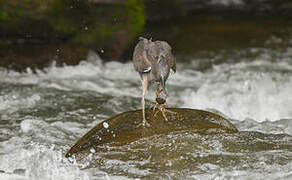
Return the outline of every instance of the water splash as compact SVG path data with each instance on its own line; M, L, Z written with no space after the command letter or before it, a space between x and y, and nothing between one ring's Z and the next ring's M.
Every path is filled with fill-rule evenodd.
M35 74L28 70L22 73L0 69L0 169L7 173L0 173L0 179L108 179L128 179L150 175L159 178L167 178L171 177L207 179L212 178L231 178L244 179L260 177L263 172L270 177L287 179L291 177L291 163L282 164L269 164L273 158L285 161L291 157L289 153L278 152L254 153L255 157L254 162L249 161L239 152L234 153L237 164L228 165L224 167L225 157L232 163L232 159L228 159L232 152L226 153L224 144L218 139L211 139L193 134L179 134L175 136L169 135L166 141L164 136L159 138L155 137L123 147L115 152L106 151L100 156L101 168L106 167L117 171L108 174L107 169L93 169L81 170L79 165L70 163L63 157L66 150L80 137L99 122L119 112L140 108L141 87L139 76L134 70L131 62L125 63L112 62L104 64L96 57L92 55L88 61L84 61L76 66L57 67L53 65ZM240 51L227 58L223 54L214 55L214 59L226 58L226 64L211 65L202 70L198 67L204 59L196 59L191 62L181 62L178 58L177 73L171 76L167 82L167 89L169 93L168 103L176 107L187 107L203 109L214 109L233 119L233 123L241 130L253 130L271 134L277 134L282 133L291 134L292 104L291 94L292 90L292 47L281 51L268 49L252 48ZM150 172L152 167L164 168L165 174ZM149 88L147 98L154 99L154 88ZM122 157L123 153L128 153L131 160L125 161L116 157ZM191 163L183 169L181 174L176 168L184 167L186 161ZM152 156L144 152L147 148L152 151ZM222 166L213 160L215 156L221 162ZM288 136L281 141L290 142ZM193 144L195 141L201 144Z

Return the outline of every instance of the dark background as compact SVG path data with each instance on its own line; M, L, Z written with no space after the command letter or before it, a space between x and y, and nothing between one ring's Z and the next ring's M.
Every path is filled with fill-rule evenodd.
M287 40L291 37L292 0L143 0L37 0L8 0L10 1L0 0L0 66L18 71L22 71L29 67L33 69L41 69L55 61L57 65L74 65L85 59L89 49L96 51L104 61L115 60L125 62L130 60L135 45L139 36L168 41L173 47L174 52L180 60L188 60L192 57L198 56L211 57L213 52L225 50L232 51L240 48L261 47L278 48L266 43L269 39L282 40L275 46L289 46L292 42Z

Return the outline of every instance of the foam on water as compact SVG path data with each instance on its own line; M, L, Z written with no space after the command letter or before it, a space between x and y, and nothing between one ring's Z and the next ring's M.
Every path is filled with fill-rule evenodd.
M217 65L205 72L193 70L196 64L180 64L178 58L178 69L176 74L170 77L168 81L169 96L169 102L175 106L179 106L203 109L216 109L230 117L235 119L242 120L246 118L251 118L259 122L267 120L275 121L280 119L292 117L292 97L290 96L292 88L292 75L291 54L292 50L288 48L286 51L279 54L271 53L262 50L260 54L252 60L237 63ZM82 61L78 66L73 66L57 67L53 65L35 74L30 72L24 73L1 71L1 81L10 83L27 84L35 84L45 88L54 88L67 91L75 90L79 91L83 91L87 90L115 96L126 96L138 98L141 96L140 82L139 77L134 70L131 62L125 64L114 62L103 64L97 56L94 60L90 56L91 62ZM0 110L11 109L11 107L21 107L25 101L25 106L34 106L35 102L39 100L39 95L36 94L23 97L18 94L13 93L0 96ZM150 88L150 92L146 94L148 98L153 98L153 88ZM260 51L254 48L249 51Z
M33 180L38 180L42 179L47 180L53 179L62 180L69 180L73 179L88 180L98 175L103 178L107 177L107 173L95 169L94 171L79 169L83 165L70 162L64 155L65 151L69 148L66 144L69 144L68 140L70 140L70 131L59 128L61 127L66 128L66 125L57 122L52 124L51 125L43 121L35 119L26 119L21 122L20 126L21 128L19 137L15 132L15 136L6 141L1 142L0 169L6 173L0 175L0 179L10 179ZM79 124L75 124L75 128L72 129L72 122L70 128L70 129L75 131L80 131Z
M202 166L207 166L208 173L196 174L193 175L188 177L188 178L204 180L214 179L218 180L231 179L237 179L241 180L250 179L258 180L263 179L263 174L262 169L258 169L250 170L249 170L248 174L246 171L233 169L221 169L218 173L218 168L211 165L205 165L205 164ZM265 174L264 178L267 179L290 179L292 176L291 169L292 163L282 166L272 166L261 163L259 163L259 166L264 167L265 165L266 169L269 173Z
M99 169L94 169L81 170L79 165L70 163L63 157L66 150L81 136L100 121L120 112L140 108L141 86L139 76L134 70L132 63L124 63L112 62L103 64L94 53L86 60L75 66L56 67L54 64L43 71L38 70L35 75L28 68L27 72L20 73L0 68L0 169L7 173L0 173L0 179L93 179L98 177L102 179L128 179L124 176L110 175ZM280 53L276 53L263 50L253 49L249 51L260 54L251 60L231 61L234 63L214 65L203 71L198 70L198 63L201 59L191 62L181 62L178 58L177 71L176 75L171 75L167 83L169 94L168 102L175 107L186 107L202 109L213 109L233 119L236 126L241 130L254 130L269 133L283 133L292 134L291 122L292 116L292 99L291 95L292 89L292 49L288 49ZM189 178L207 179L212 178L222 179L236 177L243 179L259 176L262 172L256 171L250 172L225 169L209 163L200 165L203 172L207 169L210 173L206 173L190 175ZM138 169L132 165L139 162L122 161L105 159L104 165L114 169L125 168L128 173L142 176L150 174L148 169ZM291 163L283 166L267 166L267 170L272 172L271 178L281 177L284 173L284 179L291 175ZM221 155L223 147L219 140L214 140L207 145L213 149L210 153ZM155 87L151 87L146 97L153 100ZM165 166L170 168L176 165L171 161L166 161ZM199 155L204 155L204 145L199 151ZM277 173L278 169L282 173ZM158 143L158 147L162 144Z
M230 5L235 6L243 5L245 4L244 1L240 0L211 0L211 2L209 3L217 5L232 6Z
M196 88L187 88L180 94L183 94L184 106L193 108L206 109L210 108L218 110L230 117L235 119L242 120L246 118L251 118L260 121L270 120L274 121L284 118L292 118L292 97L290 96L292 88L292 66L285 64L285 66L279 65L275 63L271 64L267 62L263 62L247 63L241 63L233 65L221 65L217 66L211 71L204 74L200 78L205 79L197 90ZM270 70L265 71L264 65L274 66L275 69L281 69L281 72ZM253 67L258 67L257 71L252 70ZM264 71L260 69L264 67Z
M10 147L10 150L3 155L0 156L1 163L0 164L0 169L6 171L5 175L0 173L0 178L7 179L13 179L17 177L17 179L28 180L38 180L42 179L47 180L51 179L66 180L78 179L83 180L87 180L91 179L91 173L85 171L81 171L79 167L75 164L70 163L64 156L64 152L60 150L55 150L54 146L48 147L42 145L30 143L25 145L22 139L16 139L14 138L9 141L10 145L16 145L16 147Z
M22 108L27 108L34 107L39 100L40 100L40 96L37 94L26 94L26 96L22 96L24 95L17 93L19 92L11 92L11 93L0 96L0 112L5 110L7 114L7 110L8 111L11 113L18 110Z
M28 73L20 73L12 71L0 70L0 76L2 82L22 84L36 84L42 87L49 87L56 88L62 90L87 90L110 94L119 95L137 96L141 93L137 93L130 88L128 88L132 83L141 85L140 84L139 78L133 68L133 64L129 63L124 64L116 62L111 62L106 64L102 64L101 60L97 57L93 62L82 61L79 65L75 66L56 67L54 62L50 67L46 68L42 71L38 70L36 74L31 73L28 69Z

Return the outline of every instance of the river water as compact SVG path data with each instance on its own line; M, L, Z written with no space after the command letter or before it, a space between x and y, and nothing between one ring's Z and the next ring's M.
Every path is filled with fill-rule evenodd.
M241 132L237 134L202 135L190 132L173 132L168 134L145 138L131 144L119 147L102 146L96 167L84 167L88 165L69 162L63 155L81 136L98 123L118 113L140 108L140 102L141 90L139 77L134 70L131 62L124 64L117 62L102 63L96 54L90 52L87 60L81 62L76 66L57 67L53 64L43 70L37 70L36 74L29 69L22 73L2 68L0 74L0 180L15 179L21 180L46 179L85 179L133 179L137 178L156 179L292 179L292 48L287 45L262 48L255 47L207 52L207 56L201 55L195 56L186 60L177 59L177 73L171 75L167 83L169 94L168 103L175 107L184 107L207 110L217 112L230 119ZM147 96L148 100L153 98L155 87L150 87ZM267 43L277 44L283 40L272 37ZM287 43L292 45L292 39Z

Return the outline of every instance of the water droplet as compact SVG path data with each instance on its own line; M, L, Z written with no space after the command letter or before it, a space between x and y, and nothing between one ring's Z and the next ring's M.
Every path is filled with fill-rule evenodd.
M167 161L166 166L170 166L168 167L172 166L172 163L169 159L168 162Z
M103 127L107 129L109 126L107 122L104 122L103 125Z
M95 153L96 152L94 148L91 148L90 151L91 153Z

